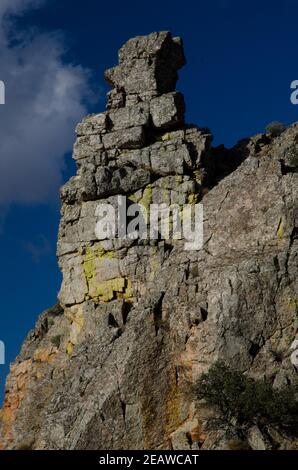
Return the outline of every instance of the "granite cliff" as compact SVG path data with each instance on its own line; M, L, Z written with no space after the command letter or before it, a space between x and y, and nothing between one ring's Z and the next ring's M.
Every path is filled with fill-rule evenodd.
M221 449L231 447L231 441L245 441L251 449L273 448L293 449L298 447L297 439L276 429L261 429L255 425L249 428L245 436L222 425L210 429L209 423L215 412L193 394L193 383L219 359L250 377L269 379L274 387L297 386L296 369L290 359L292 345L297 333L298 273L298 210L297 199L298 177L298 123L277 134L262 134L241 141L233 148L213 147L210 130L184 123L185 104L182 94L176 91L177 72L185 63L182 41L165 31L129 40L119 51L119 64L106 72L106 78L112 89L108 94L107 112L88 116L76 127L77 137L73 155L77 165L77 173L61 190L62 207L58 243L58 256L63 278L58 305L44 312L27 338L7 380L5 402L1 412L0 447L6 449ZM96 208L99 201L117 205L118 195L126 195L129 201L148 207L151 203L182 204L202 202L204 209L204 246L198 251L186 251L182 240L98 240L95 235Z

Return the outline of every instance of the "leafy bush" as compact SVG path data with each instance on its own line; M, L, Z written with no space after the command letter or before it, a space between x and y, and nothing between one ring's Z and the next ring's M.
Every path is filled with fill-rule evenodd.
M217 408L220 412L224 420L230 422L233 420L240 424L257 424L261 426L270 424L285 428L298 431L298 403L296 395L297 391L294 387L289 386L276 390L268 380L256 380L246 377L241 373L230 368L222 362L216 362L209 370L209 371L201 376L195 386L195 390L196 396L200 399L205 399L206 403Z
M283 123L276 121L269 123L266 127L266 131L269 135L270 134L275 137L280 135L286 128L286 127Z
M51 340L52 344L58 348L59 349L61 341L61 335L58 335L51 338Z

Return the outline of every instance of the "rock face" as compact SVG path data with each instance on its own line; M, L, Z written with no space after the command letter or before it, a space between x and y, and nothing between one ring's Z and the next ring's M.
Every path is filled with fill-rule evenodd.
M291 349L297 330L298 229L297 194L298 183L297 162L298 125L294 124L279 136L261 135L241 142L231 150L210 147L212 138L208 130L184 124L184 97L175 90L177 71L185 62L181 40L165 31L129 40L119 51L119 65L106 72L106 78L113 88L108 97L107 112L86 117L78 126L74 154L78 169L76 174L61 190L62 208L58 244L58 255L63 277L58 306L43 313L26 340L7 380L5 404L1 413L1 448L6 449L215 449L228 448L230 438L223 427L210 431L208 425L213 412L192 395L192 384L219 358L254 378L268 377L276 387L286 384L297 384L297 373L290 360ZM204 207L204 246L200 250L186 251L182 240L149 240L115 239L99 241L95 235L96 209L99 202L117 204L118 195L126 195L129 200L147 207L152 203L182 204L202 202ZM298 448L295 440L272 431L269 441L255 425L248 432L250 448Z

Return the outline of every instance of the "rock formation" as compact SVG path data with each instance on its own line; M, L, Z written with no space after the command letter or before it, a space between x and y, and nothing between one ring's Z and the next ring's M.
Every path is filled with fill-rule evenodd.
M61 190L62 208L58 244L58 255L63 277L58 306L43 313L27 338L7 380L5 403L1 415L1 448L9 449L228 449L230 437L223 426L210 431L208 424L213 411L193 396L192 385L219 358L251 377L268 377L276 387L286 384L297 384L297 373L290 360L291 349L297 330L298 229L297 196L298 181L297 162L298 125L294 124L278 136L262 135L242 141L232 149L211 146L212 137L209 130L184 124L184 99L176 90L177 72L185 63L182 42L166 31L129 40L119 51L119 65L106 71L106 78L113 88L108 95L107 111L86 117L77 127L77 140L73 149L78 171ZM204 247L196 251L185 251L182 240L146 240L116 239L99 241L95 236L96 208L100 201L117 205L118 195L126 195L129 200L147 207L152 203L182 204L202 202L204 207ZM269 429L265 437L257 426L249 429L247 440L251 448L298 448L295 439Z

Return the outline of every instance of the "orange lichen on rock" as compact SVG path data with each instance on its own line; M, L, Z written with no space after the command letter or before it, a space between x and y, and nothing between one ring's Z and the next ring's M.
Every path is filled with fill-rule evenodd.
M45 375L45 370L42 370L42 365L52 363L58 351L53 347L49 348L41 348L36 350L33 360L29 359L12 365L10 369L10 374L7 386L3 408L0 412L0 422L1 426L0 445L1 450L5 449L9 443L13 441L13 425L22 402L25 398L28 391L29 384L32 379L40 380Z
M0 414L0 420L2 423L2 430L0 438L0 450L4 449L7 445L13 438L12 431L12 426L20 405L25 396L30 372L32 368L32 360L30 359L23 362L11 366L8 387L9 393L6 392L4 405Z

